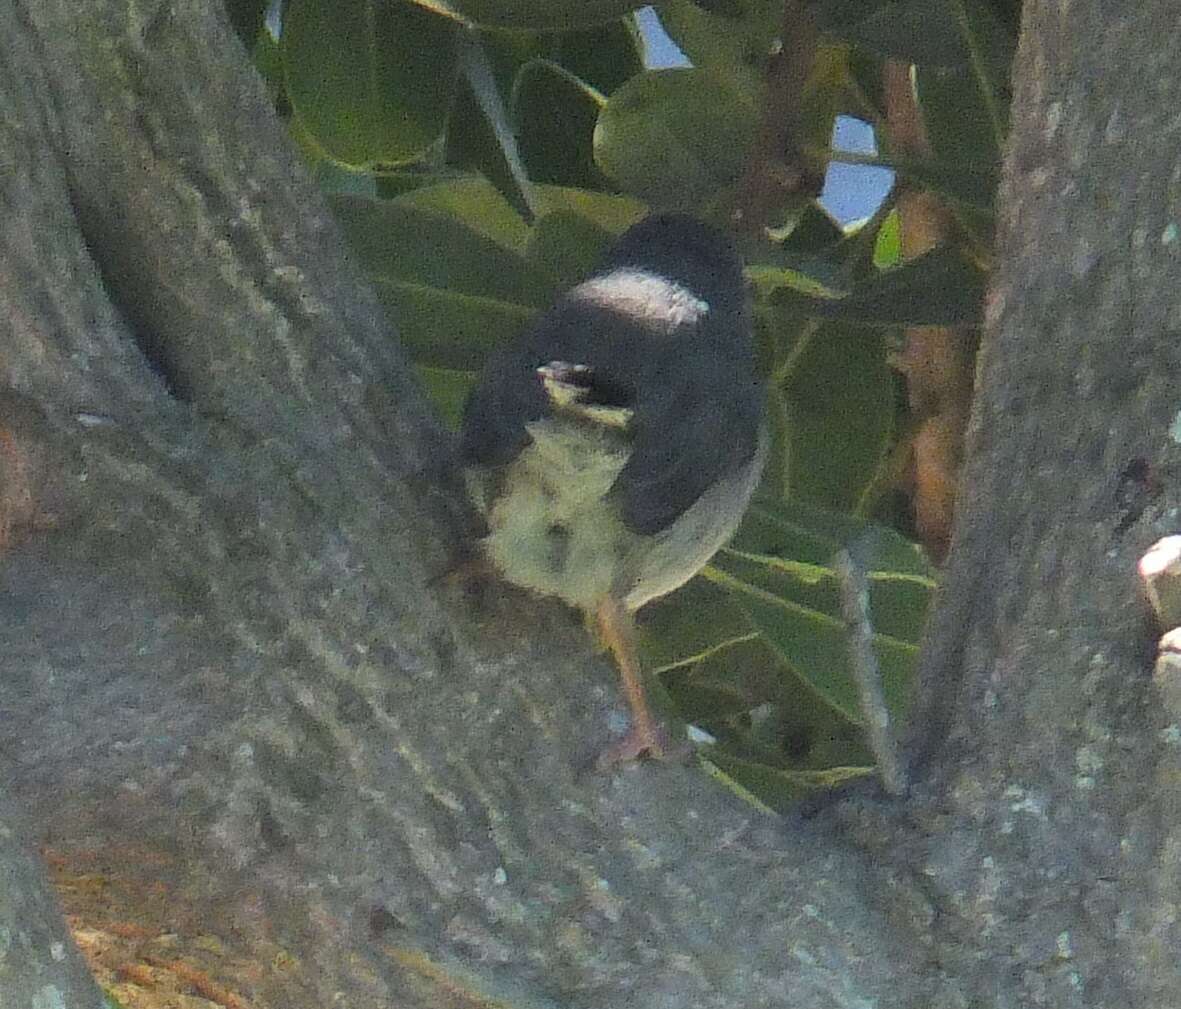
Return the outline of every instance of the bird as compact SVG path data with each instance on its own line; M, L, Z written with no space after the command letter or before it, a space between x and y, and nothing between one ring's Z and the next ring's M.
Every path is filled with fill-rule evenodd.
M647 701L638 657L634 613L688 581L733 534L759 481L766 447L762 384L756 374L753 326L741 259L727 234L687 214L659 213L646 217L622 234L590 275L559 296L523 333L493 352L465 401L458 445L466 482L487 529L478 544L484 560L507 582L579 609L616 660L631 716L630 731L598 757L600 769L642 757L667 758L678 753Z

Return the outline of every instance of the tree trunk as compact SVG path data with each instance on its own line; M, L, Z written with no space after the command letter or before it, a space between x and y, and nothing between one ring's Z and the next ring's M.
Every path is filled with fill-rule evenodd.
M923 700L914 723L922 776L921 844L913 868L926 879L944 918L943 968L973 979L975 996L988 1005L1168 1006L1181 988L1178 922L1177 722L1181 714L1151 682L1157 635L1136 579L1137 560L1158 537L1177 531L1178 377L1181 373L1180 186L1181 5L1156 1L1125 12L1098 3L1073 4L1068 15L1054 4L1029 2L1017 62L1011 143L999 204L999 272L991 292L951 558L923 658Z
M475 596L445 578L468 528L446 438L432 419L388 330L212 0L23 0L0 10L0 194L0 482L0 705L6 792L25 808L79 933L136 937L130 954L261 1006L746 1006L1171 1005L1178 983L1175 713L1153 699L1153 636L1133 578L1137 555L1176 520L1174 419L1181 289L1176 283L1181 11L1159 0L1124 14L1075 3L1066 21L1046 2L1027 3L994 291L952 557L924 661L924 692L913 734L917 786L906 802L851 796L788 822L762 815L692 767L638 765L601 775L590 764L622 721L613 673L565 611L517 595ZM16 904L25 887L0 891L0 918L21 915L45 962L0 960L0 996L25 991L57 961L38 929L52 927L39 905ZM51 981L73 1006L95 1004L76 976Z

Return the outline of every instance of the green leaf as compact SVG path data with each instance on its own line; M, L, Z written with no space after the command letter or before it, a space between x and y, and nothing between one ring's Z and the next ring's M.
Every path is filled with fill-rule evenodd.
M644 206L635 201L581 189L539 186L539 201L544 211L531 230L525 256L539 274L547 277L555 292L563 290L587 277L597 264L612 241L643 216Z
M778 304L800 314L842 320L860 325L879 326L921 325L972 326L981 323L985 274L955 249L941 246L901 266L884 272L842 298L809 297L784 287L770 295Z
M749 727L737 728L753 706L751 692L758 690L769 699L781 700L782 670L774 653L770 651L737 607L733 607L738 634L722 638L715 644L685 658L682 664L652 668L676 704L678 713L686 721L705 727L714 734L728 736L733 743L748 748Z
M391 202L339 196L331 203L354 252L363 265L390 317L396 322L404 345L417 363L443 369L473 371L481 367L491 349L516 335L551 297L550 285L523 258L459 219L414 204L423 195L421 189Z
M853 728L861 721L856 690L850 677L846 631L840 611L839 584L830 563L837 550L851 545L869 557L871 609L888 700L897 712L909 696L917 648L934 584L933 572L919 548L892 530L837 512L793 502L785 504L759 503L751 508L732 546L721 550L703 573L676 593L645 608L640 615L641 662L676 702L681 716L713 733L727 751L776 769L789 762L814 767L866 760Z
M523 69L539 62L555 69L542 83L531 79L526 99L512 99L514 127L529 179L601 186L605 179L591 161L590 137L597 109L590 111L590 120L581 122L581 132L574 130L570 115L586 119L588 94L598 97L596 89L614 88L641 68L639 41L633 17L589 29L554 35L500 31L481 32L477 37L491 64L495 82L502 96L511 96ZM505 151L503 137L498 137L478 103L473 82L462 85L447 131L446 163L485 174L526 217L530 217L535 186L528 201ZM564 81L553 96L535 89L545 83L553 87L560 74ZM570 145L569 151L553 142L557 133Z
M668 0L658 6L657 13L665 31L695 67L709 70L755 101L760 96L767 59L774 41L780 34L783 16L783 0L737 0L728 12L711 12L688 0Z
M779 503L756 500L749 510L731 546L737 550L775 555L827 568L835 553L869 537L872 544L873 563L871 571L888 572L921 580L931 578L932 569L921 548L897 532L856 516L797 501Z
M710 663L712 668L746 668L729 662L730 649L741 649L742 643L757 638L741 611L734 605L728 593L705 579L693 580L673 595L645 607L638 618L641 635L644 666L670 682L672 678L662 674L691 668L699 672L703 664ZM712 679L717 685L730 679L729 675L718 675Z
M1016 32L998 18L989 0L821 0L814 8L820 28L830 35L884 58L896 59L922 67L974 72L1000 85L1006 80ZM994 92L1000 94L1002 87L993 87Z
M895 208L888 215L876 234L873 255L874 266L880 269L891 268L900 264L901 260L901 227L898 213Z
M756 762L739 758L715 748L700 760L708 772L758 808L782 814L787 812L799 800L873 774L874 767L833 767L822 770L786 770L773 768Z
M847 630L840 612L839 584L829 562L835 548L822 560L810 558L820 544L837 547L828 537L833 522L849 519L791 505L757 507L733 547L723 548L707 568L704 576L727 589L766 642L793 673L830 706L852 722L861 722L857 691L849 670ZM909 696L918 649L918 642L933 582L919 552L911 545L902 568L890 565L891 553L898 554L897 534L863 522L860 536L869 531L879 539L870 576L875 648L888 704L899 713ZM812 527L815 515L824 518Z
M644 5L643 0L414 0L423 7L450 17L485 27L525 29L536 31L561 31L588 27L615 20Z
M830 217L825 209L815 201L805 206L796 219L790 233L784 239L780 246L785 253L798 257L821 255L834 249L845 239L845 234L841 227Z
M700 69L669 69L642 72L610 96L599 115L594 134L594 155L599 167L629 192L660 208L697 208L718 195L718 191L734 183L741 172L757 120L756 108L722 79Z
M613 234L579 214L569 211L559 210L540 217L532 230L526 252L527 260L550 278L556 290L563 290L586 278L596 265L613 238Z
M799 711L799 687L794 677L787 672L778 656L768 647L729 592L705 578L695 578L677 592L644 608L639 616L641 664L651 680L662 687L681 718L704 728L735 748L748 753L759 749L770 763L782 762L782 749L778 739L756 740L748 712L757 705L769 705L775 710Z
M819 26L828 34L879 56L911 63L964 68L968 65L969 56L948 0L822 0L814 8Z
M935 186L959 203L990 212L998 184L1004 143L1008 128L1009 82L1016 37L1000 22L989 5L973 0L959 0L952 6L969 55L969 73L926 66L915 67L916 94L931 145L933 159L943 183Z
M480 176L467 175L455 178L432 180L430 176L423 178L423 184L398 197L399 205L434 211L458 220L475 233L501 245L514 253L523 253L531 232L529 226L491 182Z
M610 93L644 68L644 43L634 15L619 20L584 30L565 32L558 36L549 36L553 41L548 57L599 93Z
M569 186L604 188L605 179L595 163L592 141L594 127L604 100L600 94L556 64L542 59L525 64L519 72L513 88L511 115L517 126L520 149L530 177L536 181Z
M630 199L562 187L538 187L538 199L544 213L537 227L530 230L489 182L471 177L432 180L426 175L425 183L390 201L340 195L331 201L337 219L415 363L449 371L479 370L493 348L518 334L561 287L579 278L598 259L603 245L642 215L643 207ZM434 375L432 388L439 392L441 379Z
M705 570L705 577L730 590L756 630L795 675L848 720L857 721L859 716L856 688L849 676L847 647L841 622L814 608L801 606L772 592L764 590L750 580L751 571L741 571L742 578L733 576L722 567L729 559L722 557Z
M990 106L983 103L975 82L969 76L929 70L916 70L918 101L931 143L933 164L924 171L924 165L913 166L912 177L926 175L936 189L950 193L957 201L991 209L1000 176L1004 122L994 122L989 114Z
M447 424L454 429L458 429L462 415L463 407L475 379L472 372L419 365L416 370L430 398L439 410Z
M934 161L952 170L942 169L946 179L944 187L959 202L990 210L998 183L1003 148L1007 132L1011 64L1016 42L1014 34L999 20L989 5L971 0L960 0L953 6L969 54L970 72L953 72L925 66L917 66L915 76L916 93L932 149Z
M982 103L992 124L994 143L1002 147L1007 129L1007 110L1011 95L1011 73L1018 35L1017 26L1005 22L1003 12L990 0L956 0L953 6L965 44L969 51L971 71Z
M982 94L979 80L969 75L925 68L915 68L916 92L935 161L965 172L973 185L965 194L981 204L990 205L999 175L1007 124L1008 94Z
M647 208L643 203L630 197L597 192L578 188L541 185L538 190L542 213L568 211L581 216L606 231L616 235L621 233L645 215Z
M415 362L422 365L459 371L476 372L480 370L493 350L522 331L536 313L534 309L507 301L469 295L416 283L376 278L374 283L378 297L390 318L396 322L401 341Z
M788 409L787 456L792 462L787 481L794 498L851 511L858 511L893 440L896 405L896 376L889 366L881 330L852 327L829 323L822 326L795 362L783 394Z
M405 0L393 0L377 5L356 0L292 0L285 9L282 45L287 93L300 123L329 158L357 167L403 163L419 157L441 139L455 90L457 25Z
M352 246L370 276L414 283L473 296L490 298L525 306L543 306L551 296L548 285L538 277L522 257L511 253L501 244L480 233L458 218L431 210L415 204L415 192L389 202L355 197L337 197L331 205Z
M935 191L949 200L962 217L967 216L977 231L990 231L996 190L999 177L999 164L987 161L976 163L939 161L934 158L920 159L899 158L889 162L889 166L900 176L910 182Z
M837 300L849 296L848 282L839 276L837 267L819 258L800 259L792 266L782 264L790 257L781 257L781 264L756 263L748 265L746 273L758 294L763 297L774 297L784 288L815 299Z

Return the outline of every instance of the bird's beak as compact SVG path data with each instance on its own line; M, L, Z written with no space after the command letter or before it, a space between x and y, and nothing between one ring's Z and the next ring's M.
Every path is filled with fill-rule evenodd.
M627 428L633 418L633 411L625 407L603 405L585 402L591 392L592 369L585 365L554 361L538 367L536 371L547 397L556 413L572 417L607 428L622 430Z

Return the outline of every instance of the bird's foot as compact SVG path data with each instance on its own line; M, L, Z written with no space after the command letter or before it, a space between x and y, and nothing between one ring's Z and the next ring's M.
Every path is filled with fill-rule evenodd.
M596 770L602 772L610 770L620 764L647 759L683 763L692 752L692 747L687 741L675 742L664 727L655 723L649 723L643 730L634 727L622 738L602 751L596 761Z

